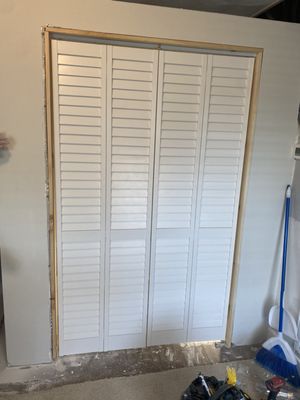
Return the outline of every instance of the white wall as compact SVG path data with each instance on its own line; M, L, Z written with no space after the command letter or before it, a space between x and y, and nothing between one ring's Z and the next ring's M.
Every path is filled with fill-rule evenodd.
M296 112L300 94L300 26L289 24L221 15L120 3L108 0L53 0L49 1L23 0L0 0L1 69L0 74L1 97L0 102L0 132L5 132L14 142L9 159L1 158L0 231L2 248L8 360L10 364L24 364L34 362L46 362L50 360L49 285L47 235L47 215L45 189L45 130L43 106L43 82L41 26L48 25L138 35L173 38L262 47L265 49L262 80L245 222L234 329L234 342L239 343L252 343L263 339L265 334L264 315L273 293L272 280L273 272L276 267L276 249L282 209L282 196L286 183L290 181L293 167L290 150L296 134Z
M295 169L292 186L292 200L290 225L289 236L288 259L287 268L286 291L286 306L293 315L297 322L300 311L300 293L299 288L300 266L300 242L299 238L300 232L300 161L296 161Z

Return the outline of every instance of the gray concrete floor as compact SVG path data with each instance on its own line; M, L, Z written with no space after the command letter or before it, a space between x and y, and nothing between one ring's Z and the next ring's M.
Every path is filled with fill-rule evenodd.
M133 349L100 353L94 353L62 357L49 364L15 367L6 367L5 362L4 341L0 333L0 357L4 359L2 369L0 364L0 400L81 400L85 399L96 400L180 400L182 393L200 371L204 374L209 376L213 375L222 380L226 377L226 366L232 366L236 368L240 386L251 395L253 400L267 400L267 395L264 382L271 376L253 361L258 348L254 346L234 346L229 349L221 343L188 343L176 345L155 346L139 349ZM277 400L290 399L300 399L300 392L287 385Z
M263 400L267 399L267 393L265 389L264 380L270 376L252 360L246 360L218 364L176 369L155 373L127 377L113 378L67 385L48 390L36 391L24 394L20 394L0 395L1 399L10 400L82 400L84 399L97 400L180 400L183 391L197 375L200 371L206 375L214 375L220 379L224 379L228 365L236 368L241 387L249 393L253 400ZM289 399L300 399L300 392L291 391L291 388L285 388L279 395L278 400Z
M93 353L62 357L51 363L47 364L5 368L0 374L0 393L8 393L15 392L22 393L34 390L49 389L57 386L116 377L140 375L187 367L209 365L250 359L254 359L257 350L256 346L233 346L229 349L222 343L185 343L172 345L154 346L143 348Z

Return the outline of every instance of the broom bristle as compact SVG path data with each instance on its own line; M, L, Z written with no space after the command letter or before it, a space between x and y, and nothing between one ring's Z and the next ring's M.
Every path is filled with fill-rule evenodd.
M282 355L284 354L281 348L277 349L281 346L275 346L270 350L268 350L263 347L259 350L256 356L256 361L262 366L271 372L284 378L295 387L300 387L300 378L298 370L297 365L292 364L285 359Z

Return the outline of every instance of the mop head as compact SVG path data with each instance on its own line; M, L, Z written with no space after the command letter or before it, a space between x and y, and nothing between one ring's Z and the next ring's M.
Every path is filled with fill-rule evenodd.
M296 387L300 387L300 378L297 365L297 361L294 355L292 350L287 342L280 338L272 338L265 342L262 348L258 352L256 356L256 361L263 367L271 372L284 378L291 384Z

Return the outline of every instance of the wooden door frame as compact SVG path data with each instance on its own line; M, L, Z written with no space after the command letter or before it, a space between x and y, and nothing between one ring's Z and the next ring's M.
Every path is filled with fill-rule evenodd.
M157 48L168 46L175 49L181 48L207 51L215 51L219 53L233 54L238 53L252 55L255 60L254 66L246 140L238 211L233 262L232 269L225 342L227 346L231 346L232 339L238 278L240 266L240 259L242 235L244 223L245 211L249 176L257 110L257 102L258 98L262 65L263 52L262 48L211 43L198 41L192 41L117 34L47 26L43 28L44 48L44 69L45 111L47 154L48 221L49 243L50 285L52 358L56 360L59 354L58 297L57 286L58 278L57 274L56 231L56 201L54 150L53 98L52 93L51 39L58 35L70 40L77 38L98 40L114 42L120 42L145 45Z

